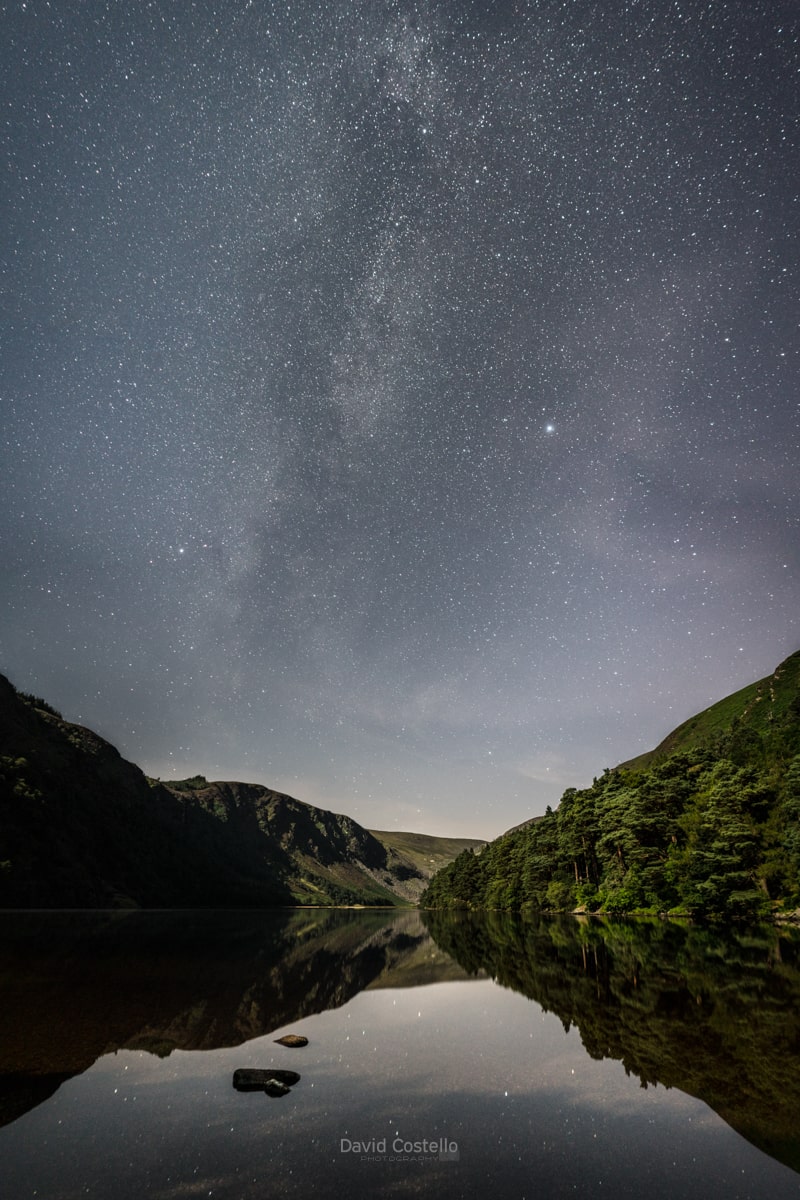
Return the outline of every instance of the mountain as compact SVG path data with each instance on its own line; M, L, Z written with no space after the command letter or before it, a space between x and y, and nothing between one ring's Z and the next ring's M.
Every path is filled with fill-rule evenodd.
M322 810L260 785L232 782L209 782L202 777L167 784L148 778L106 741L84 727L67 722L42 699L19 692L0 675L0 908L255 907L346 904L389 905L415 903L435 867L474 842L428 839L413 834L376 836L348 817ZM439 847L425 858L413 849L415 840ZM405 850L398 838L410 839Z
M425 906L512 909L527 907L544 911L663 912L709 918L755 919L800 908L800 651L783 662L772 675L737 692L684 722L653 750L606 771L588 789L567 789L557 810L510 830L476 857L465 851L435 875L420 902Z

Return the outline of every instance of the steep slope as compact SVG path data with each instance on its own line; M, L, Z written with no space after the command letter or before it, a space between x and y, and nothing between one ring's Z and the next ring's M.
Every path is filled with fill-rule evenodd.
M772 674L743 688L688 719L671 732L653 749L620 764L618 769L641 770L677 752L725 744L741 751L757 744L756 738L763 743L762 750L768 754L775 744L782 749L788 727L797 725L800 714L800 650L780 664Z
M67 722L44 701L18 692L0 675L0 907L269 907L277 905L390 904L414 902L433 872L381 840L348 817L321 810L260 785L240 783L210 783L201 777L167 785L149 778L91 730Z
M507 832L476 857L466 851L436 874L420 901L425 906L558 911L581 909L615 912L669 911L701 917L753 919L800 907L800 656L798 652L781 664L771 676L740 691L685 722L656 749L597 777L590 788L566 790L556 811Z
M86 728L68 723L35 698L20 696L6 679L0 677L0 907L100 907L250 904L270 905L291 902L289 859L279 849L258 861L235 844L229 830L189 797L181 797L158 785L152 786L138 767L124 760L114 747Z
M192 802L224 826L239 845L255 846L266 839L266 844L277 849L288 861L293 902L302 904L339 903L373 903L396 904L399 899L414 900L424 887L425 879L415 866L393 855L378 838L349 817L320 809L260 785L232 782L208 782L200 776L163 787L178 798L191 795Z

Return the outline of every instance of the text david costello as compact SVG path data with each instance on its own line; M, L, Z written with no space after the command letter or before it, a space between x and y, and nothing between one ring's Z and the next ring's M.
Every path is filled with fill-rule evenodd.
M340 1152L357 1154L363 1157L386 1158L414 1156L435 1157L440 1160L458 1161L460 1156L458 1142L446 1138L409 1140L396 1136L389 1146L388 1138L384 1137L366 1140L340 1139Z

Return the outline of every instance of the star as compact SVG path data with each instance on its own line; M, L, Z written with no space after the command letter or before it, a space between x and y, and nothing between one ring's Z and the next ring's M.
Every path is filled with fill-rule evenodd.
M15 684L103 731L150 774L249 778L383 829L414 821L419 796L428 832L490 838L660 740L677 721L765 675L797 647L798 369L795 166L789 129L798 63L795 22L780 29L767 0L743 4L383 4L89 5L73 0L32 7L6 6L4 150L4 362L0 456L0 667ZM527 770L543 754L556 756L559 771Z

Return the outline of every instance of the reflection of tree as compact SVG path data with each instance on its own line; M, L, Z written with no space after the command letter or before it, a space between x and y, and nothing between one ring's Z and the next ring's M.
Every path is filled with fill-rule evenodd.
M435 941L469 971L485 970L502 985L524 994L561 1019L566 1029L575 1024L591 1057L617 1059L645 1085L661 1083L700 1098L742 1135L798 1172L800 1165L800 937L768 927L742 936L672 922L533 917L526 919L513 914L429 912L424 917Z

